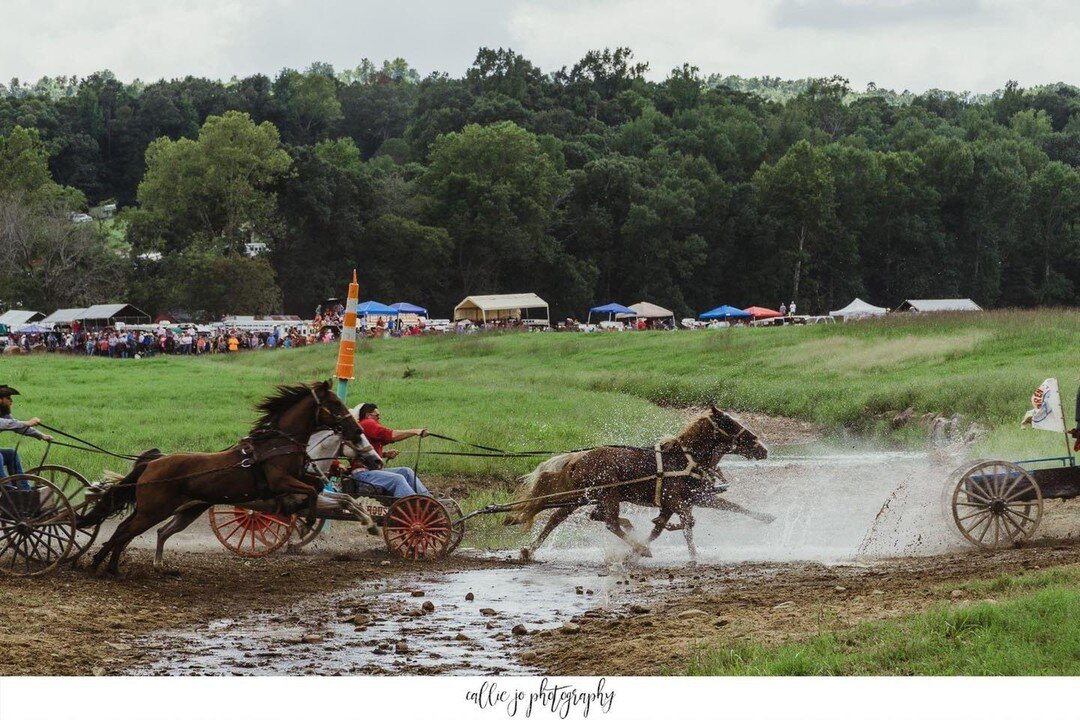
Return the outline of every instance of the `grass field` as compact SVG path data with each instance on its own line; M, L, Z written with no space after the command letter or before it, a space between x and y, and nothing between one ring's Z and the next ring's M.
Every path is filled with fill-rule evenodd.
M393 427L426 426L440 433L507 449L566 449L605 442L644 443L678 427L678 413L668 407L713 401L722 407L791 416L883 437L894 443L917 443L920 431L914 427L892 434L885 419L909 406L922 412L958 413L990 429L979 453L1027 457L1064 452L1061 437L1017 428L1033 388L1047 376L1059 377L1069 417L1078 374L1076 351L1080 343L1080 311L1009 312L907 317L843 325L664 333L507 335L428 337L365 342L361 347L349 404L372 399L382 406L384 422ZM127 453L155 446L167 450L214 450L227 446L244 434L252 418L252 405L276 384L326 378L334 366L336 345L303 349L198 358L160 357L136 361L42 355L0 358L0 380L17 386L16 417L40 416L48 423ZM511 477L528 469L531 461L427 457L423 467L430 473ZM76 455L61 448L51 457L93 475L118 463L99 456ZM42 446L27 439L22 448L31 463ZM442 441L429 440L424 449L454 449Z
M894 621L865 623L848 630L823 632L804 641L771 647L751 643L700 651L686 672L693 675L1076 675L1080 666L1080 631L1073 619L1080 610L1080 568L1057 568L1020 576L1002 576L992 581L966 584L966 591L986 599L956 607L944 604L922 614Z

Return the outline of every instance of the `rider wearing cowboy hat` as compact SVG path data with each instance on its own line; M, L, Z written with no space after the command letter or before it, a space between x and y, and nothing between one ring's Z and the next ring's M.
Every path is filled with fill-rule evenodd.
M20 394L18 390L5 384L0 384L0 432L9 431L47 441L53 440L52 436L40 432L34 428L42 422L36 417L26 421L17 420L10 415L13 402L13 396ZM6 477L10 474L22 474L23 470L17 451L13 448L0 448L0 478Z

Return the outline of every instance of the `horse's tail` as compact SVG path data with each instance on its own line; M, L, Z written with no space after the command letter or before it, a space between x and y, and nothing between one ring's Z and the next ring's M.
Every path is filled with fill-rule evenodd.
M77 523L78 528L92 527L100 524L108 518L135 502L137 482L151 461L164 455L159 449L155 448L142 453L135 461L133 469L125 476L105 470L105 478L114 481L97 498L90 511L80 518Z
M572 452L558 455L540 464L530 473L518 479L522 483L514 497L515 502L525 501L503 520L505 525L524 525L529 528L537 514L543 510L546 503L554 500L571 499L569 495L556 498L546 497L554 494L574 490L570 472L574 462L584 454L583 452Z

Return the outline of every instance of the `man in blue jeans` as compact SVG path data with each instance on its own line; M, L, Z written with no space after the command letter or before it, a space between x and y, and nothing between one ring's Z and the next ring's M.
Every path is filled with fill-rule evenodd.
M20 394L16 389L5 384L0 384L0 431L10 431L20 434L48 441L52 440L51 436L34 429L41 421L35 417L25 421L19 421L11 416L12 401L13 396ZM21 461L17 452L14 448L0 448L0 478L23 473Z
M380 424L379 419L380 415L378 407L372 403L364 403L356 409L357 419L364 433L378 455L387 459L393 459L398 453L394 449L383 450L384 445L417 436L423 437L428 434L428 430L423 428L395 431ZM359 482L365 482L397 498L415 494L430 495L413 470L407 467L395 467L378 470L359 470L352 473L352 478Z

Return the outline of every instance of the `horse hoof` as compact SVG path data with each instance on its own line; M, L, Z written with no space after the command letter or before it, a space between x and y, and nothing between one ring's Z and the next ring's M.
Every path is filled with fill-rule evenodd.
M694 559L692 559L688 561L687 566L689 568L693 568L697 567L698 562Z
M520 551L520 558L525 561L529 561L532 560L532 551L528 548L522 548Z
M375 536L379 535L380 533L379 527L376 525L372 525L366 530L370 535Z
M647 558L651 558L652 554L648 547L643 546L639 546L636 550L636 552L640 557Z

